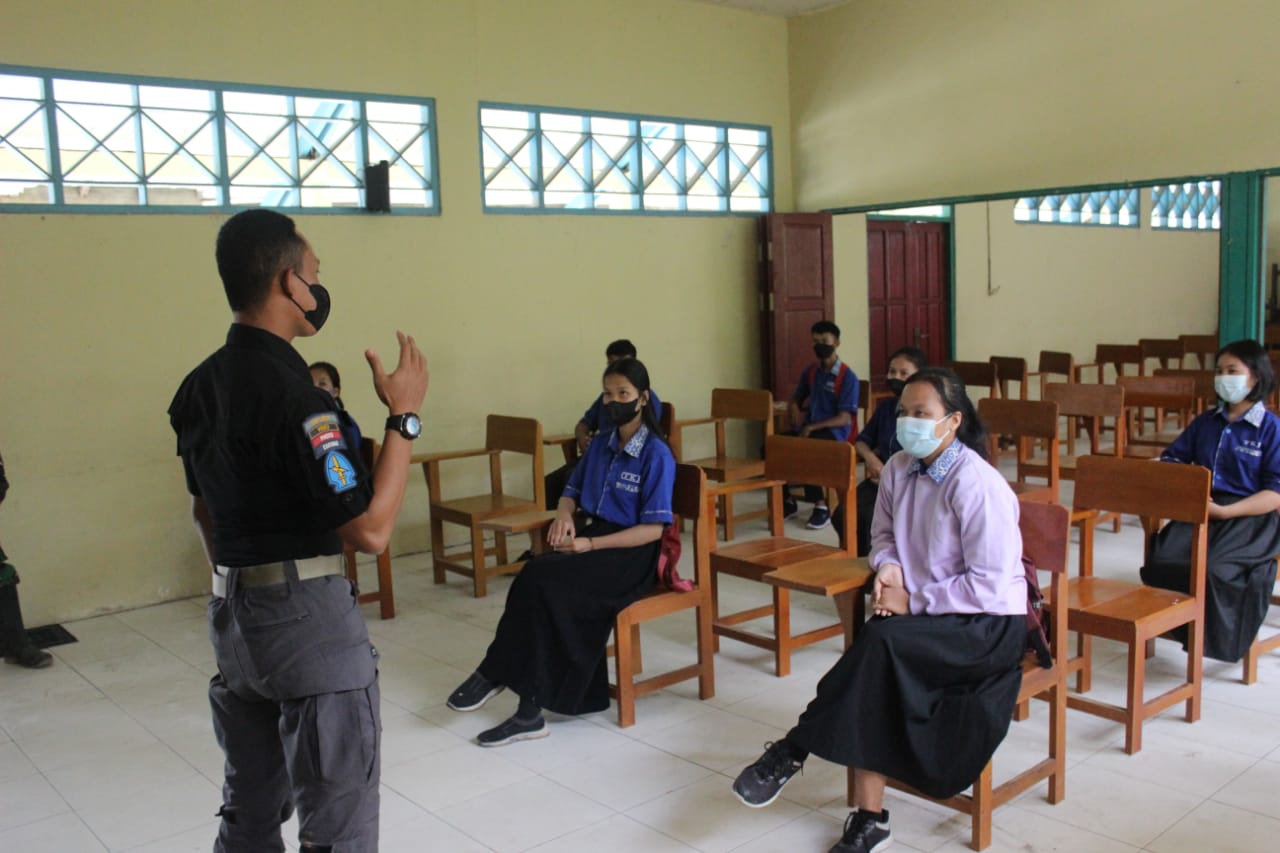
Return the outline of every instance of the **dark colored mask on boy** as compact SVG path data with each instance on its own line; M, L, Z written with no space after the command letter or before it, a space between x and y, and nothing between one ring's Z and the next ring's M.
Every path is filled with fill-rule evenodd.
M818 359L825 360L831 356L835 351L835 347L830 344L823 344L821 343L813 345L813 349Z
M900 397L903 392L906 383L904 379L890 378L886 383L888 388L895 397Z
M604 405L605 410L610 420L616 427L630 422L635 416L639 408L639 399L624 403L615 401L609 402Z

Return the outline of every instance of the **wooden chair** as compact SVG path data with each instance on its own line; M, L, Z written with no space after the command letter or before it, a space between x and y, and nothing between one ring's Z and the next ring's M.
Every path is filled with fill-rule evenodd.
M1166 339L1153 339L1145 338L1139 340L1139 346L1144 359L1144 368L1148 360L1155 360L1160 368L1171 369L1181 369L1186 353L1185 344L1180 338Z
M542 511L544 507L544 473L542 451L542 429L538 420L489 414L486 421L486 444L482 449L415 454L411 461L422 465L429 493L434 583L444 583L446 570L472 578L475 598L486 596L488 577L517 572L523 563L508 563L507 534L496 530L494 548L486 549L480 524L500 516ZM440 462L488 456L490 472L490 493L447 500L443 499L440 471ZM531 463L533 497L529 499L504 494L501 457L503 451L528 455ZM444 540L445 522L467 527L471 539L467 551L447 553ZM490 555L496 555L497 565L487 567L485 558Z
M1074 512L1113 511L1194 524L1190 557L1190 593L1180 593L1131 582L1093 576L1093 525L1083 525L1080 538L1080 576L1068 583L1068 627L1079 635L1079 655L1068 662L1069 672L1076 673L1078 694L1087 693L1091 687L1091 637L1100 636L1128 645L1128 686L1125 706L1117 706L1072 693L1067 699L1068 707L1125 724L1125 752L1131 754L1141 749L1143 722L1180 702L1186 702L1185 716L1188 722L1199 720L1201 709L1203 627L1210 472L1200 466L1151 463L1139 460L1090 456L1080 459L1075 484L1073 507ZM1188 627L1187 681L1150 700L1144 698L1146 642L1184 624Z
M358 602L362 604L377 601L380 606L380 618L386 620L394 618L395 614L390 548L390 544L376 556L378 587L374 592L358 592ZM372 473L380 448L377 441L367 437L362 437L360 453L368 470ZM344 545L345 576L359 589L357 558L356 550L351 545Z
M717 548L711 555L711 574L715 637L726 637L775 652L775 673L780 677L789 675L791 651L843 633L840 622L793 636L791 632L789 588L774 586L771 604L723 615L719 608L719 580L721 573L762 583L764 575L781 568L816 559L848 556L846 549L784 537L782 510L783 488L787 482L811 484L836 491L839 501L848 508L843 517L840 541L856 543L856 501L852 500L855 468L852 443L773 435L766 440L765 479L723 484L708 491L712 495L769 489L770 537ZM762 617L772 617L773 634L769 637L735 627Z
M1077 462L1083 457L1074 454L1073 444L1076 418L1080 418L1085 427L1089 442L1088 455L1109 455L1118 459L1124 455L1126 430L1122 427L1113 431L1118 440L1106 449L1101 442L1102 424L1109 418L1113 425L1122 424L1125 416L1124 390L1121 386L1084 383L1049 383L1045 389L1045 400L1058 404L1059 417L1066 417L1068 424L1068 453L1060 459L1060 475L1062 479L1075 480ZM1113 532L1120 533L1121 517L1119 513L1087 513L1072 514L1072 525L1094 525L1107 521L1112 522ZM1028 476L1047 476L1047 463L1034 458L1025 465Z
M1094 362L1077 365L1078 381L1082 381L1083 371L1090 368L1096 369L1096 381L1100 384L1105 381L1104 370L1106 365L1111 365L1117 377L1125 374L1125 368L1130 365L1134 366L1136 375L1145 375L1145 362L1140 345L1096 344Z
M989 433L989 451L992 461L997 460L999 455L998 446L1002 437L1015 441L1017 463L1016 480L1009 484L1020 500L1058 503L1060 472L1058 422L1059 408L1057 402L985 398L979 401L978 412ZM1044 441L1048 449L1045 463L1032 470L1030 466L1032 446L1037 441ZM1047 479L1046 485L1034 485L1027 483L1028 475Z
M1073 383L1079 381L1079 370L1071 353L1041 350L1039 355L1037 371L1026 374L1029 378L1038 376L1040 384L1040 398L1044 400L1044 388L1050 377L1062 376L1065 383Z
M716 388L712 390L711 417L677 422L676 431L682 434L687 427L709 424L713 424L715 432L715 455L687 461L703 470L710 480L720 482L735 481L764 476L765 460L755 456L733 456L728 453L726 422L734 420L758 424L762 427L765 441L773 432L773 400L769 390ZM735 522L768 517L768 509L735 515L733 509L733 494L722 494L717 499L719 512L718 522L722 524L726 541L733 540Z
M1137 458L1153 458L1177 436L1164 433L1164 414L1170 410L1177 414L1181 428L1185 428L1197 406L1196 384L1192 378L1179 376L1119 376L1116 384L1124 388L1127 431L1125 455ZM1155 409L1154 434L1144 434L1143 410L1147 408Z
M1171 369L1157 368L1153 375L1157 377L1181 377L1193 379L1196 398L1196 406L1192 414L1197 415L1208 409L1216 407L1218 402L1218 398L1214 382L1216 372L1211 370Z
M964 383L971 396L985 388L991 397L1000 397L1000 390L996 368L991 362L961 361L946 361L942 366L954 371Z
M715 537L714 515L707 494L707 478L701 468L682 463L677 470L672 507L676 516L693 522L693 579L696 588L688 592L673 592L660 587L622 610L615 618L615 655L616 681L610 684L610 695L617 701L618 723L622 729L635 724L635 702L637 698L686 680L697 678L699 682L699 698L705 700L714 697L714 651L710 556ZM641 671L639 626L644 622L691 609L695 610L697 662L693 664L637 681L636 674ZM681 559L686 567L690 561Z
M1220 348L1217 334L1202 335L1183 334L1178 337L1184 348L1184 357L1194 356L1198 358L1200 369L1211 370L1216 366L1214 362L1217 352Z
M1251 684L1256 683L1258 661L1261 656L1280 647L1280 631L1274 635L1265 639L1260 636L1254 641L1244 655L1242 679L1245 684ZM1272 605L1280 604L1280 595L1273 592L1270 601Z
M996 369L996 376L1000 398L1009 399L1009 393L1008 386L1011 381L1019 383L1019 399L1024 400L1028 399L1028 392L1029 376L1026 359L1018 357L990 356L989 363Z
M1066 572L1069 535L1068 512L1064 506L1022 502L1019 525L1023 543L1023 552L1041 570L1051 573L1050 593L1045 604L1050 608L1050 647L1053 654L1053 667L1041 668L1033 652L1024 656L1022 681L1018 696L1019 704L1039 696L1049 702L1049 716L1047 756L998 786L994 785L992 762L988 763L972 786L971 793L944 799L930 798L895 780L887 781L890 786L955 809L971 817L971 848L980 851L991 845L993 811L1044 780L1048 780L1048 802L1056 804L1065 797L1067 635ZM848 771L848 805L854 806L854 771Z

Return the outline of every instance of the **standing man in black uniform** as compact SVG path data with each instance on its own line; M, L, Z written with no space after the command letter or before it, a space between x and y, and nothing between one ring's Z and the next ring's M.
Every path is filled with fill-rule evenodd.
M292 338L317 334L329 313L329 295L318 282L320 261L289 217L259 208L234 215L219 232L215 257L234 319L224 345L185 378L169 409L192 500L192 516L213 572L208 624L219 670L209 687L215 733L226 757L221 823L214 853L267 853L285 850L279 826L297 809L301 850L334 853L377 853L380 724L376 650L371 646L352 584L342 575L343 542L375 554L387 545L403 498L413 439L421 432L417 415L429 384L425 360L412 338L399 333L399 365L388 375L374 352L366 351L378 396L389 408L383 449L373 472L365 470L357 449L347 445L331 398L312 384L306 363L291 345Z

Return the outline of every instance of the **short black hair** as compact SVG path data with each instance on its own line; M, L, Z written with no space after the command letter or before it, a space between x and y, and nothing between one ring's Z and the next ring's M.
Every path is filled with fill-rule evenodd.
M918 371L928 366L926 354L917 347L909 346L905 346L897 349L890 355L886 364L886 371L892 361L898 358L904 358L911 362Z
M813 324L811 328L811 334L822 334L831 333L837 340L841 337L839 327L833 322L825 320L821 320Z
M215 253L218 270L232 311L243 311L261 304L268 295L271 281L281 270L297 267L301 262L305 243L291 218L272 210L257 208L237 213L224 223L218 234Z
M637 358L637 350L633 343L628 339L619 339L610 343L606 349L606 357L619 358Z
M1232 355L1244 363L1257 382L1246 399L1255 402L1269 398L1276 387L1276 379L1269 355L1263 345L1253 339L1243 339L1226 344L1216 353L1215 360L1225 354Z
M316 361L309 365L308 370L321 370L327 373L331 383L335 389L341 389L341 383L338 369L331 363L324 361Z

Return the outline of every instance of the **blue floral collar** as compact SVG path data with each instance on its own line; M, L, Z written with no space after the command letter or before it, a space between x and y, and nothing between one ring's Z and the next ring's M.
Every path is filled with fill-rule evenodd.
M634 458L638 458L649 436L649 431L648 426L642 423L636 432L623 448L623 451ZM615 429L610 437L610 445L616 452L617 448L618 434Z
M940 484L961 454L961 444L958 440L951 443L934 461L927 469L923 467L921 460L913 459L907 470L907 475L914 474L928 475L935 483Z
M1264 420L1266 415L1266 408L1262 401L1257 401L1240 419L1256 427L1260 427ZM1227 419L1227 409L1226 405L1220 405L1216 411L1224 420Z

